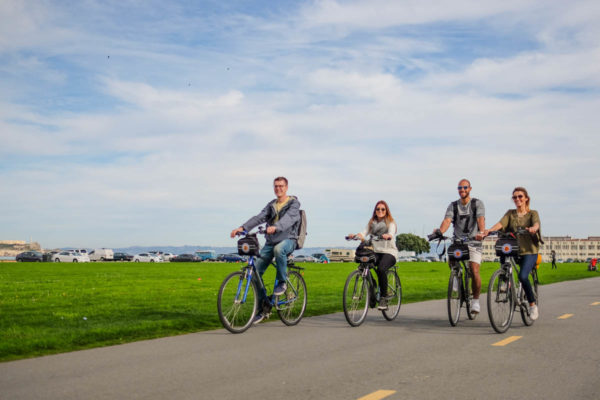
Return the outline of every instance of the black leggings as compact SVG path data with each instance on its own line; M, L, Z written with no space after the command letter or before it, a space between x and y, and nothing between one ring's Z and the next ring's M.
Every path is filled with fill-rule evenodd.
M382 297L387 296L388 284L387 273L390 268L396 264L396 260L394 256L386 253L376 253L376 258L375 265L377 266L376 271L378 279L380 289L380 293Z

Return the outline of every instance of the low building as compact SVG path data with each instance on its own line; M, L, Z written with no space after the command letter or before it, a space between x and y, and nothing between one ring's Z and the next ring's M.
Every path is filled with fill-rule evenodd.
M600 258L600 236L591 236L586 239L578 239L567 236L543 236L544 244L539 248L542 255L542 262L551 262L552 258L551 253L553 249L555 251L557 260L561 259L564 260L571 259L583 262L590 258ZM494 246L496 238L486 238L483 242L483 253L482 255L483 261L495 261L498 257L496 256Z

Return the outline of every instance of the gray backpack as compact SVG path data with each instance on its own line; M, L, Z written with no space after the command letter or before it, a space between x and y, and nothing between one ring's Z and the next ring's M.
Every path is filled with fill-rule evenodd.
M299 212L300 218L300 222L298 226L297 237L297 244L296 249L302 249L304 245L306 235L307 235L306 229L307 227L307 220L305 210L300 209Z

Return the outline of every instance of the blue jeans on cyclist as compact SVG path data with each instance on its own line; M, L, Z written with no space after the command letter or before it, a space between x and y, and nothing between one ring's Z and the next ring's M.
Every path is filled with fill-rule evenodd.
M519 256L517 262L520 267L518 278L522 285L529 303L536 303L535 296L531 283L529 280L529 275L536 264L537 258L537 254L526 254ZM502 264L505 262L505 258L502 256L500 260Z
M260 250L260 254L255 263L256 268L261 278L274 257L277 272L276 277L278 283L285 283L287 275L287 257L296 249L296 241L292 239L285 239L275 245L271 244L267 244ZM262 307L266 298L265 293L260 289L258 295L259 313L262 313Z
M538 256L537 254L524 254L519 257L519 264L521 268L519 272L519 279L522 284L526 294L529 303L536 303L535 296L531 283L528 278L533 268L535 268L536 263Z

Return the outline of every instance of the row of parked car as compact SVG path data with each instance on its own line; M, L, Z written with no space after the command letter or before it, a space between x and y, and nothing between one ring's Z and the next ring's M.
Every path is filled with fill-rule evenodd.
M193 262L210 261L233 262L246 262L248 258L234 253L216 255L215 251L199 251L194 254L183 254L177 255L167 252L156 251L141 253L135 255L119 252L114 252L110 249L103 248L89 251L85 249L77 249L58 251L52 251L44 253L37 251L27 251L19 254L15 257L17 262L79 262L102 261L156 262ZM303 255L298 255L293 258L295 262L315 262L328 263L329 260L325 254L318 253L311 256Z

